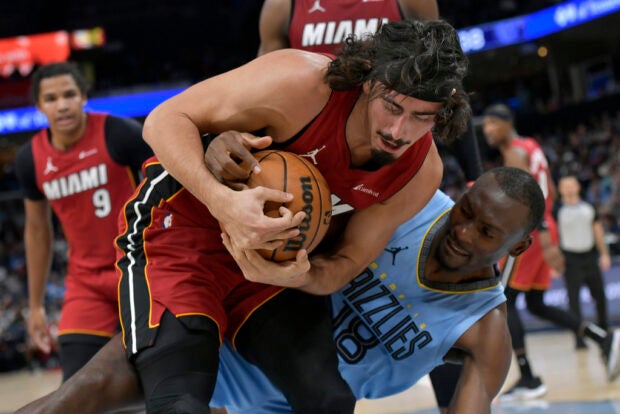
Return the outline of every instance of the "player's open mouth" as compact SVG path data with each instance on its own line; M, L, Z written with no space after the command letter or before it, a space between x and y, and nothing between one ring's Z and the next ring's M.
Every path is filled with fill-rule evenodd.
M461 256L470 256L469 252L464 249L457 244L450 236L446 237L446 245L450 251L451 250L454 253Z
M72 123L74 119L72 116L64 116L57 118L56 121L57 124L64 125Z

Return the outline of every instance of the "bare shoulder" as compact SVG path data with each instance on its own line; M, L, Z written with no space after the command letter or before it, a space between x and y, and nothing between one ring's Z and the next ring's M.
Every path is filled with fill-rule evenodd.
M497 347L497 343L504 343L506 338L510 335L508 329L505 303L502 304L489 311L466 331L461 336L457 341L455 345L471 353L478 351L486 352L492 349L498 350L503 347ZM490 331L494 334L489 335Z
M266 66L275 76L284 81L288 81L296 84L296 88L304 88L328 87L325 83L324 78L330 58L321 54L288 48L274 51L255 59L256 63Z
M308 123L323 109L331 94L331 90L324 80L327 67L330 60L327 56L309 52L292 49L283 49L268 53L254 60L254 64L261 65L261 81L265 82L264 90L265 94L264 108L271 113L272 122L267 124L274 128L268 130L276 142L287 139Z
M514 146L511 146L505 150L503 154L504 161L504 165L507 166L519 168L524 170L529 171L529 156L527 152L522 148Z

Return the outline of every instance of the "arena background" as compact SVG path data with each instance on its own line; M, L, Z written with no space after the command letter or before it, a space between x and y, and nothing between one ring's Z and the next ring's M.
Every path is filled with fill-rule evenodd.
M61 1L27 0L0 2L0 372L24 368L54 368L57 360L30 352L23 323L26 272L23 255L23 210L20 190L12 170L15 151L44 123L28 99L29 74L40 62L35 57L18 62L25 36L59 31L74 37L66 58L78 63L91 83L89 107L143 120L150 109L163 99L193 83L235 67L254 57L258 47L257 22L262 0L165 0L154 2L132 0ZM620 0L519 1L515 0L439 0L441 16L457 28L472 65L465 86L470 91L475 123L479 128L481 110L495 101L508 103L515 112L517 129L521 134L534 136L543 145L555 179L569 171L577 173L584 188L583 196L597 206L615 262L605 276L611 323L620 325L620 79ZM62 296L66 246L58 229L54 248L55 256L47 292L47 306L52 317L57 316ZM456 198L464 188L463 176L449 150L442 148L446 168L442 189ZM548 303L566 307L567 301L561 277L545 297ZM486 168L497 164L497 153L488 148L477 129ZM527 328L534 331L556 329L524 313ZM593 309L589 295L583 290L584 316L593 318Z

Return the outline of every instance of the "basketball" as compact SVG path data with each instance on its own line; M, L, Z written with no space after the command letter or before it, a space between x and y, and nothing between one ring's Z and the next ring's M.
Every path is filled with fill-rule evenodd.
M331 196L328 184L317 168L305 159L293 153L275 150L265 150L254 154L262 170L260 174L252 174L246 184L251 188L259 186L290 192L294 197L292 201L283 205L294 213L301 211L306 212L306 217L299 227L300 233L297 237L286 240L283 245L273 250L259 250L260 254L267 259L275 261L294 260L298 251L305 248L309 253L321 242L330 224L332 211ZM265 215L272 217L280 217L279 209L281 205L277 203L267 202L264 208Z

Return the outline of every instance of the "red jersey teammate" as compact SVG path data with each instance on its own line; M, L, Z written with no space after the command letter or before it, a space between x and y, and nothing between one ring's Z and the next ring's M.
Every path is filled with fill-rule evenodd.
M349 34L360 36L376 32L381 24L408 18L417 19L435 19L439 17L436 0L387 0L379 1L343 0L264 0L259 22L260 40L259 55L272 51L288 47L316 52L333 53L334 49L342 44Z
M357 275L381 252L397 226L417 213L439 186L442 167L429 130L434 127L439 138L450 139L460 135L470 113L461 82L467 67L455 30L445 22L396 22L384 25L371 42L355 41L333 60L323 55L289 49L264 55L239 68L201 82L157 107L146 120L144 134L160 161L146 166L147 178L125 210L126 230L117 242L123 254L117 263L123 272L120 287L120 305L126 348L141 380L149 413L183 407L190 412L206 412L215 380L221 335L227 335L250 361L258 365L285 394L296 413L351 413L356 399L338 373L336 351L331 336L331 321L321 296L303 295L299 301L289 299L302 292L246 281L243 276L258 282L297 288L316 294L334 293ZM278 146L310 157L326 177L336 197L334 212L354 209L338 244L332 251L310 257L302 250L294 261L276 263L263 260L254 249L270 248L295 235L304 214L281 209L282 217L270 218L263 214L264 201L284 202L289 196L279 191L260 188L234 191L218 182L205 165L200 135L208 132L221 134L208 148L228 137L261 149L273 141ZM242 274L222 243L221 239L252 259ZM278 301L293 302L294 312L262 312L272 306L279 310ZM270 135L263 138L235 131L260 131ZM233 162L223 164L231 169L242 168ZM395 58L394 47L405 52ZM293 348L289 343L290 336L296 339ZM222 235L218 221L227 233Z
M552 268L561 273L564 269L564 260L558 246L557 224L551 214L555 189L543 150L534 139L519 136L513 126L512 113L508 107L502 104L497 104L488 107L484 112L483 131L488 144L500 151L506 166L518 167L530 172L539 183L546 199L546 209L543 227L532 233L534 241L531 247L517 259L510 257L505 261L502 271L505 279L508 279L506 290L508 309L508 320L513 343L513 347L520 369L521 377L517 383L499 398L508 401L535 398L546 394L546 388L539 377L533 375L527 356L524 339L525 333L516 306L517 297L521 293L525 293L528 312L538 317L549 320L582 336L588 336L600 345L609 381L618 377L618 342L620 342L620 332L616 331L609 333L597 326L583 321L575 315L560 308L549 306L544 303L544 292L550 287Z
M37 107L49 120L49 128L41 131L22 147L16 157L17 174L23 188L26 219L24 236L28 274L29 306L28 330L36 346L44 352L51 351L51 338L47 329L44 305L45 282L50 264L52 240L50 205L60 222L69 246L68 271L65 281L66 290L59 327L60 355L64 381L80 368L119 328L117 301L118 275L114 266L115 254L113 240L118 235L117 218L120 208L135 189L141 164L152 152L141 136L141 125L135 121L101 114L84 112L87 85L85 80L74 65L65 62L40 67L32 76L32 95Z

